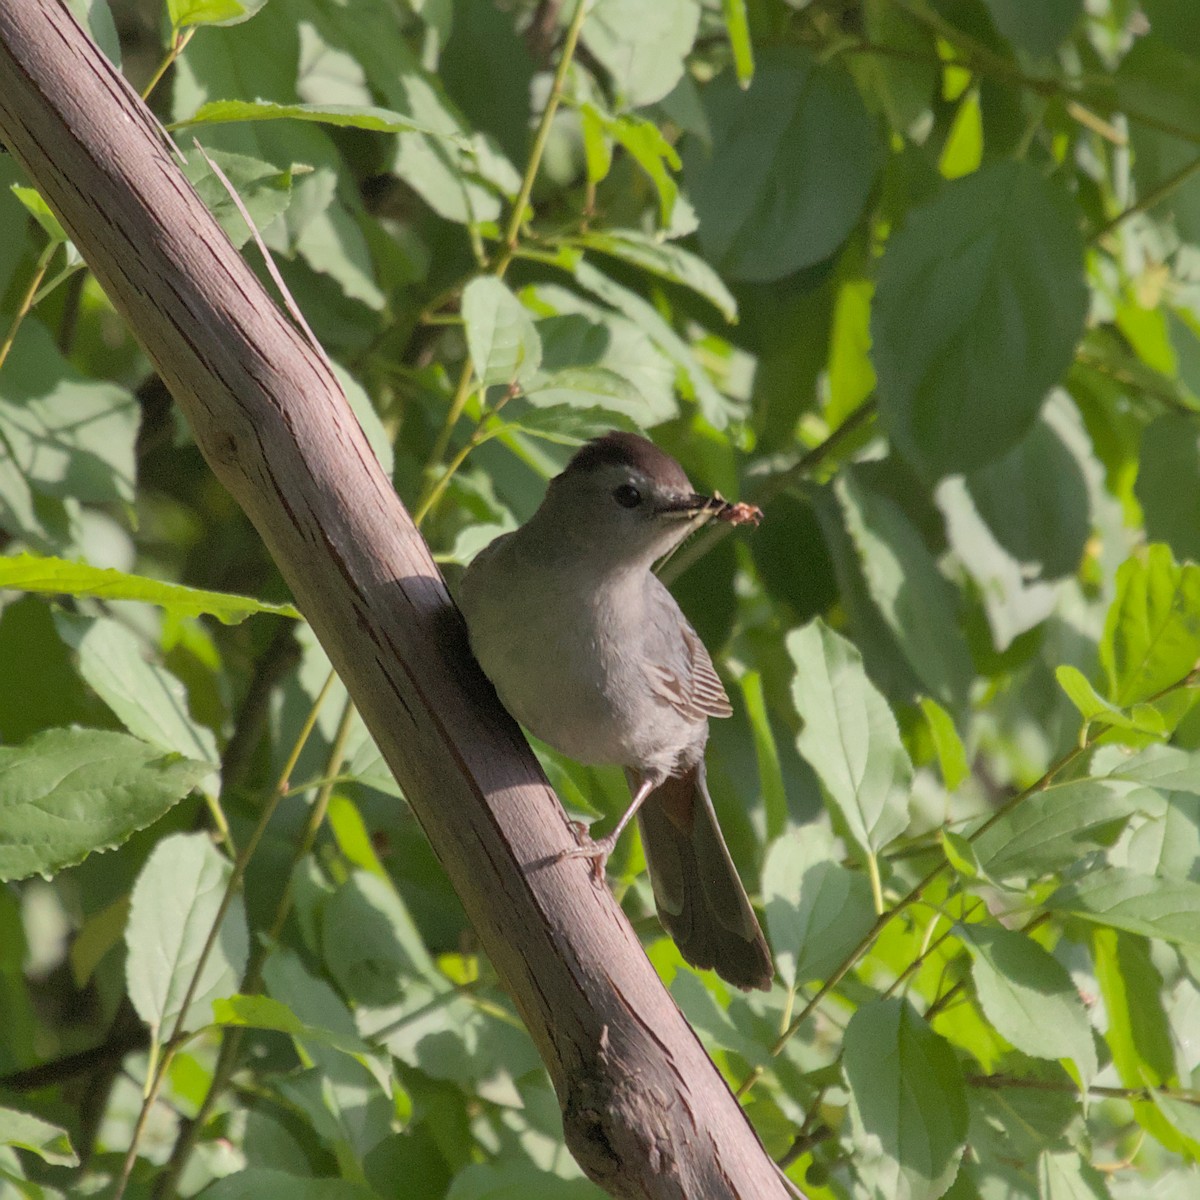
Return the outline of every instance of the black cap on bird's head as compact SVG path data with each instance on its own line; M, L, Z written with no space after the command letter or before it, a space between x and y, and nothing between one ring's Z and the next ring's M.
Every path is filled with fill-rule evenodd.
M759 510L744 504L731 504L720 497L697 493L679 463L644 436L616 430L591 441L580 448L550 486L544 505L556 511L569 510L565 526L573 529L579 542L595 541L598 555L610 548L615 558L629 553L631 544L642 550L636 557L657 558L671 550L705 519L712 517L736 523L756 519Z

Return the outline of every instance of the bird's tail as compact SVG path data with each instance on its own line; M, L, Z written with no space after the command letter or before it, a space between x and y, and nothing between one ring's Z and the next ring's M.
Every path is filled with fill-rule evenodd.
M700 969L714 968L724 980L744 989L769 989L773 973L769 948L723 838L706 784L703 761L684 775L666 780L649 795L637 815L660 920L688 962Z

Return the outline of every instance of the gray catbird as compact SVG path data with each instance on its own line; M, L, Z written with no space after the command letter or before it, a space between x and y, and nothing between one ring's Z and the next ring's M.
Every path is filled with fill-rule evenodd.
M459 596L474 653L508 710L537 737L580 763L624 766L634 800L612 833L569 854L593 859L600 873L624 826L637 813L660 919L687 961L700 968L712 968L739 988L769 988L773 972L769 949L724 842L706 786L704 758L708 718L731 715L729 701L704 646L651 568L709 516L737 523L758 518L756 508L696 494L680 465L646 438L618 431L585 444L550 484L541 506L524 526L492 542L468 567Z

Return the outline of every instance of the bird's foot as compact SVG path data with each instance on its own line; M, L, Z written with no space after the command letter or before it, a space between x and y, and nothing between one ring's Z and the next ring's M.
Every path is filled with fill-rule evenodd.
M562 851L555 856L554 862L579 858L591 860L593 880L603 881L607 862L616 844L616 839L610 835L599 839L592 839L584 822L571 821L570 826L578 844L575 848Z

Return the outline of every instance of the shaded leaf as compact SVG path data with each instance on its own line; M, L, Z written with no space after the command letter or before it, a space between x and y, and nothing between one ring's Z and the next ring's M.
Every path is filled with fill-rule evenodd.
M1083 0L984 0L998 29L1013 44L1036 58L1049 58L1067 38L1083 12Z
M212 1182L204 1191L205 1200L377 1200L377 1193L367 1186L344 1179L303 1177L266 1167L250 1167Z
M879 1194L895 1200L939 1200L955 1178L967 1131L967 1102L961 1071L951 1046L929 1028L905 1001L894 999L866 1003L856 1011L845 1030L843 1067L851 1095L857 1168Z
M1070 197L1028 163L994 163L949 184L927 204L911 209L906 223L888 240L880 267L872 324L881 417L900 452L931 477L971 470L999 458L1018 443L1032 427L1048 391L1067 368L1083 328L1087 294L1083 277L1083 247Z
M840 472L833 486L845 517L846 527L854 543L870 595L917 676L940 701L955 707L962 701L973 669L963 639L945 635L958 624L957 597L914 527L894 502L871 489L852 469Z
M827 978L845 960L875 923L876 916L869 883L863 872L851 870L834 861L819 861L806 866L805 833L794 831L780 839L770 848L763 871L762 889L772 946L780 975L790 986Z
M699 234L705 254L727 280L770 281L831 256L855 227L876 174L876 151L873 126L849 77L837 69L818 65L805 53L793 48L772 48L761 53L752 85L744 91L732 71L720 76L704 89L703 100L712 134L711 148L690 137L684 146L684 173L699 220Z
M5 1107L0 1107L0 1145L14 1146L35 1153L46 1162L61 1166L78 1166L79 1160L71 1145L70 1138L65 1130L33 1114Z

